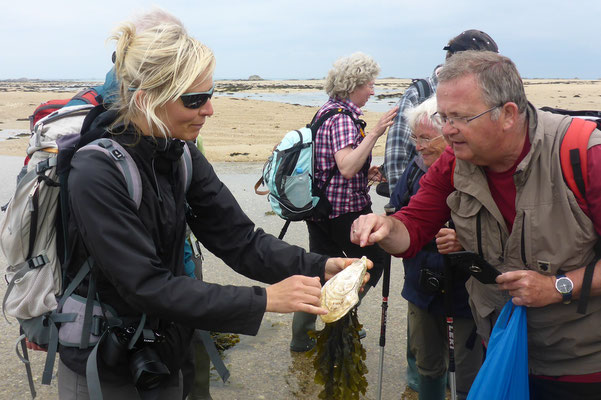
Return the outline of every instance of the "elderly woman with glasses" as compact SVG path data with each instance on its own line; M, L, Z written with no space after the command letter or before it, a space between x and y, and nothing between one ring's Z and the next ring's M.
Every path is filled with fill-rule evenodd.
M343 111L327 119L317 132L315 140L315 177L320 188L325 188L325 196L331 207L327 213L307 222L310 251L331 256L359 257L365 255L375 263L369 286L375 286L382 272L384 259L387 255L378 247L361 248L350 241L350 228L353 221L360 215L372 212L369 192L369 182L378 181L382 178L377 166L371 166L371 154L375 144L393 122L398 106L386 112L372 129L366 130L365 122L360 119L362 109L374 93L375 80L380 71L379 65L370 57L359 52L337 60L327 75L325 90L330 99L317 111L316 120L330 111L337 109ZM293 337L289 348L294 351L306 351L313 347L313 340L307 335L307 331L315 329L315 316L296 312L293 321Z
M434 240L423 248L415 257L403 259L405 279L402 295L408 302L408 350L415 356L419 377L419 400L441 400L445 398L447 364L448 366L448 344L443 293L444 283L444 254L462 249L452 228L452 221L449 221L449 228L441 229ZM442 134L442 124L436 113L437 106L435 97L431 97L416 107L406 110L405 114L412 132L411 138L415 145L418 155L410 163L397 184L391 198L391 202L397 210L408 204L411 196L418 191L420 179L431 165L436 162L447 146ZM457 272L452 283L452 305L454 316L456 373L458 398L465 399L482 361L482 347L480 340L476 340L475 324L471 316L465 282L469 276L464 276Z
M115 75L119 83L119 90L114 103L109 110L96 114L97 108L89 116L97 115L82 136L82 140L91 137L109 138L122 147L121 156L130 157L140 175L141 200L138 204L129 196L128 187L114 160L100 151L77 152L72 159L68 194L71 212L68 247L72 250L65 266L68 280L73 280L85 260L92 260L91 272L76 289L72 301L89 295L96 300L93 312L96 330L90 336L90 346L61 342L58 391L61 399L87 398L102 393L105 398L132 398L182 399L180 369L189 351L192 334L195 329L256 335L265 312L284 313L298 311L320 314L328 313L319 306L321 284L353 261L307 253L302 248L289 245L255 227L194 144L201 128L212 114L214 56L208 48L188 34L180 24L165 23L138 32L133 24L125 23L118 27L112 37L116 43ZM201 243L234 270L250 278L269 284L265 287L238 287L206 283L186 276L184 265L184 246L186 222ZM180 161L184 152L189 152L189 165L185 168ZM190 186L186 186L185 176L191 177Z

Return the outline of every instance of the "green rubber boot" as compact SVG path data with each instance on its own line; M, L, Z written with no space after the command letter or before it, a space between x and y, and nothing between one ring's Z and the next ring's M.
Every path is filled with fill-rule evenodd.
M290 345L290 350L296 352L305 352L311 350L315 345L315 340L308 336L307 332L311 330L315 330L316 315L303 312L295 312L293 317L292 328L292 339Z
M415 356L411 352L407 345L406 357L407 363L407 369L406 374L407 384L410 388L416 392L419 392L419 375L416 363Z
M445 400L446 390L446 375L436 378L431 378L420 374L419 377L419 400Z
M212 400L209 389L210 385L210 358L202 342L193 342L193 347L195 370L194 381L190 393L187 398L189 400Z

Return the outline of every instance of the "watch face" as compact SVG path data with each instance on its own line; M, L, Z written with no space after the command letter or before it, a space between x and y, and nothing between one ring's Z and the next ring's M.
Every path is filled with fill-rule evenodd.
M556 287L559 292L562 293L567 293L571 292L573 288L573 284L572 282L569 278L565 277L562 277L556 280Z

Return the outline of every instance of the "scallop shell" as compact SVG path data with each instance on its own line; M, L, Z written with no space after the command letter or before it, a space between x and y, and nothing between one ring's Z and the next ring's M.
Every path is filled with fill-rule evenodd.
M362 257L361 259L356 261L338 273L324 284L321 291L321 306L329 311L328 314L320 315L321 319L326 323L330 323L336 321L345 315L358 303L359 299L358 293L363 282L363 279L367 270L366 257Z

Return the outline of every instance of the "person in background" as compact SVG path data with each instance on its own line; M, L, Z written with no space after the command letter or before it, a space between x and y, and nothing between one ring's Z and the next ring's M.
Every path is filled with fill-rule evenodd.
M100 389L107 398L133 398L150 396L162 399L182 398L181 366L190 353L190 343L194 328L255 335L266 312L284 313L298 311L326 314L319 301L321 284L354 261L308 253L301 248L289 245L257 228L244 213L228 189L217 177L212 167L193 143L207 119L212 115L214 56L208 48L190 36L180 24L166 23L139 31L130 23L122 23L110 38L116 41L115 72L119 87L116 99L109 110L97 116L83 136L100 134L119 143L133 159L140 173L143 191L139 209L129 195L126 184L112 161L100 152L77 152L72 159L68 184L71 215L69 225L71 256L66 264L67 279L71 280L90 256L94 261L91 273L74 293L85 297L89 287L94 287L103 312L95 317L102 320L107 309L116 314L103 328L97 361ZM184 267L184 246L186 222L201 243L230 267L250 278L267 283L267 287L240 287L211 284L187 276ZM92 350L61 344L59 350L58 390L60 399L88 398L89 392L86 363ZM107 339L125 335L135 326L158 339L151 343L137 341L132 351L123 351L118 342ZM187 193L178 169L185 145L190 152L192 161L192 181ZM135 380L142 365L134 361L149 354L154 367L146 386ZM120 322L107 331L106 325Z
M415 355L419 378L418 391L420 400L445 400L448 359L448 344L445 301L451 301L454 321L457 399L464 400L479 369L483 358L483 350L468 303L468 295L464 285L469 276L456 270L453 277L452 291L443 294L445 275L445 261L442 254L463 250L453 229L445 227L440 229L435 239L428 243L413 257L403 259L405 276L402 295L408 302L407 324L410 329L407 341L411 354ZM431 97L417 106L406 110L405 115L409 127L412 133L411 138L419 154L410 163L399 180L391 197L391 204L398 210L408 204L411 197L418 191L420 179L444 151L447 144L443 138L441 124L430 116L436 113L437 105L435 97Z
M391 124L397 112L396 106L384 114L373 129L365 131L365 123L358 118L363 114L362 109L374 93L375 80L381 68L371 57L359 52L340 59L335 62L326 79L325 90L330 99L316 113L316 120L330 110L341 109L352 115L338 113L326 120L317 132L315 140L315 178L322 189L332 172L333 174L324 194L332 207L328 216L306 221L309 235L309 248L311 252L336 257L345 255L349 257L359 257L365 255L375 263L368 286L376 286L382 271L386 254L376 246L369 249L363 249L350 242L348 231L353 220L360 215L372 212L369 191L370 182L378 182L381 177L378 166L371 166L371 152L377 141ZM315 329L315 315L299 313L294 313L290 349L298 352L310 350L314 345L314 340L307 335L307 331Z
M528 334L528 365L531 399L598 399L601 392L601 342L598 328L601 324L601 262L596 251L601 233L601 130L593 130L587 145L585 171L588 183L582 201L578 200L565 182L559 155L560 143L572 121L571 117L540 111L527 101L521 77L514 63L507 57L489 51L466 51L454 55L446 63L439 75L436 119L443 125L442 133L450 146L421 178L419 191L412 197L408 206L389 217L372 214L359 217L353 224L351 235L353 242L365 247L377 243L390 253L403 257L413 257L452 217L458 239L465 250L478 253L502 274L496 278L497 284L486 285L471 277L466 284L470 305L480 336L487 342L502 308L510 300L516 305L527 306ZM578 298L588 300L586 310L578 310Z
M442 64L435 67L430 77L421 80L409 86L397 104L399 112L388 132L385 150L384 171L388 184L388 193L393 193L397 182L410 162L417 155L415 145L410 139L412 133L405 116L405 111L416 106L436 92L438 83L437 75L442 68ZM449 59L453 54L468 50L477 50L498 52L497 44L488 34L480 30L470 29L463 32L449 40L448 44L442 48L446 51L445 59ZM407 383L413 390L418 391L418 376L414 358L408 346L407 361ZM408 333L411 328L407 327Z

